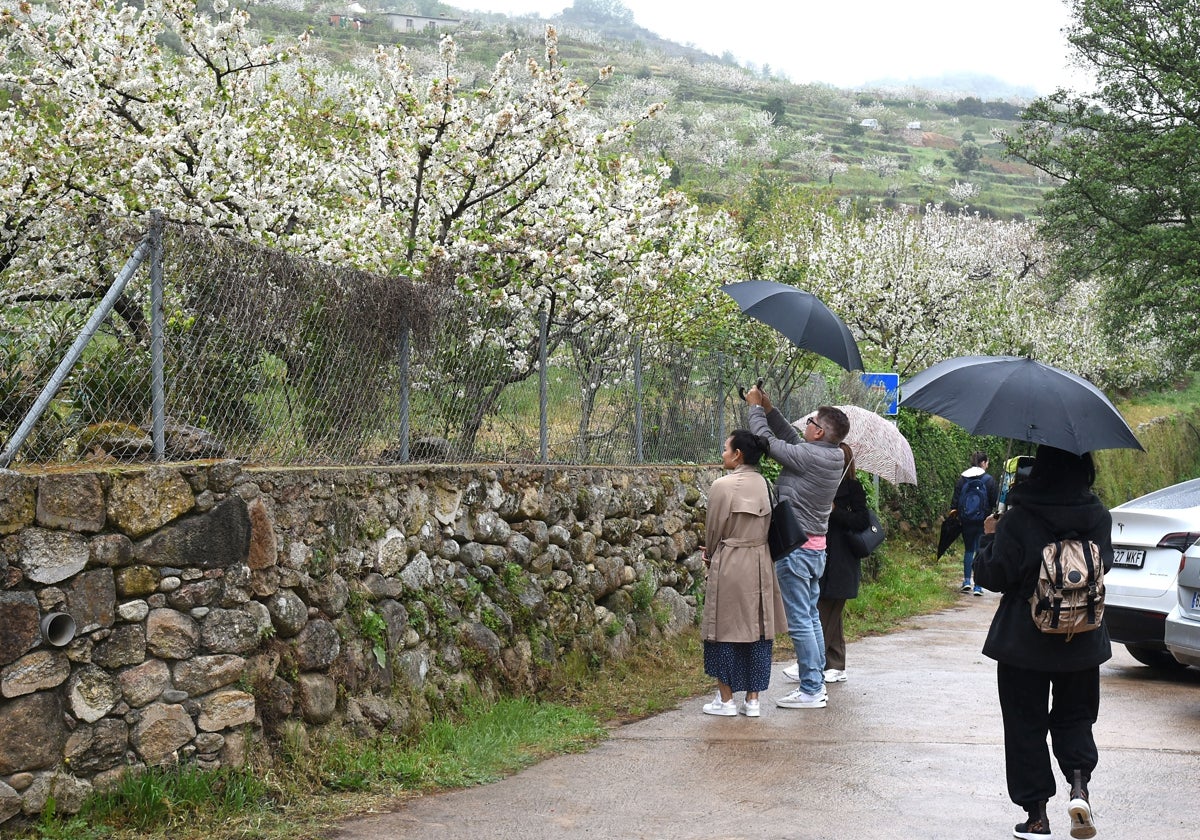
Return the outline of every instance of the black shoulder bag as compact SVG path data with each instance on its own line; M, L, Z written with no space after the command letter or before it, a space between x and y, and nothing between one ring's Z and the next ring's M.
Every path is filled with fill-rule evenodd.
M768 540L769 550L773 561L777 561L788 555L797 547L807 541L808 537L797 521L790 503L785 500L777 500L772 485L764 475L764 480L767 484L769 497L771 504L771 520L768 532Z
M850 553L857 559L864 559L874 552L884 540L886 535L881 522L876 512L872 509L868 508L867 512L869 521L868 527L861 531L847 531L846 535Z

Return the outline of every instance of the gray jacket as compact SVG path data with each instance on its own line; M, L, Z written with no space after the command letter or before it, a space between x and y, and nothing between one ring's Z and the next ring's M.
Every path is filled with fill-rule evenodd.
M759 406L749 406L749 428L753 433L768 438L770 442L769 455L783 466L776 484L777 495L790 503L800 525L808 535L823 535L827 533L828 522L833 500L841 480L845 464L843 454L837 445L821 441L811 443L804 440L776 408L768 414Z

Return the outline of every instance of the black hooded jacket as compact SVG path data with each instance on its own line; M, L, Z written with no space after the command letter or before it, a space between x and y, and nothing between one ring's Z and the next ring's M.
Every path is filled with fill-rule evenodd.
M846 600L857 598L861 580L861 561L851 552L847 535L849 531L864 531L870 524L867 499L864 489L855 475L847 474L839 486L830 515L827 541L825 570L820 580L820 598Z
M1028 599L1035 589L1043 547L1055 537L1074 532L1082 539L1091 539L1100 549L1105 572L1112 566L1111 515L1095 494L1086 489L1065 497L1059 489L1049 490L1029 481L1013 488L1008 499L1009 508L998 521L995 535L983 535L973 565L975 583L1003 595L993 619L982 653L1001 663L1037 671L1065 672L1097 667L1112 656L1107 626L1076 634L1068 641L1065 635L1042 633L1032 621Z

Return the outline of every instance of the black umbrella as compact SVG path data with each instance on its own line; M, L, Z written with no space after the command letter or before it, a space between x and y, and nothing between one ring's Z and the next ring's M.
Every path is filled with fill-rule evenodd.
M721 289L735 300L744 313L774 328L798 347L809 350L833 361L850 371L863 369L862 359L854 338L846 324L813 294L785 284L761 279L723 285Z
M937 550L936 558L940 558L960 536L962 531L962 525L961 521L957 515L945 517L941 525Z
M901 406L924 410L952 421L973 434L992 435L1049 446L1080 454L1101 449L1142 447L1121 414L1101 391L1080 376L1022 357L967 356L945 360L916 375L901 386Z

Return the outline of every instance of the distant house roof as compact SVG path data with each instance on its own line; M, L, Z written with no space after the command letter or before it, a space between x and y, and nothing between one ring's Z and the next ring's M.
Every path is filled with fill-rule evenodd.
M392 28L398 30L420 30L456 26L462 23L461 19L445 17L436 17L394 12L382 12L381 16L389 19Z
M872 118L867 118L860 121L860 126L865 127L874 128L878 128L880 124L879 123L878 119Z

